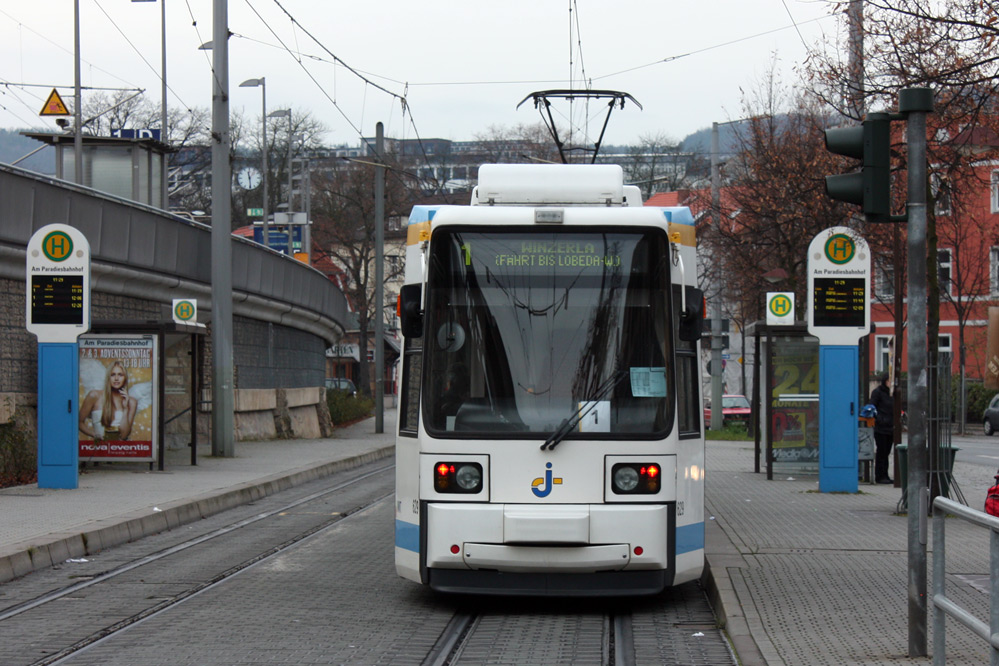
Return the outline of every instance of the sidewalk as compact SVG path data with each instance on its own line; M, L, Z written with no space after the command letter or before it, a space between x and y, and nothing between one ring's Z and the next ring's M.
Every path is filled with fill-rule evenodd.
M705 577L719 616L725 616L727 630L744 665L815 665L931 663L930 658L912 660L908 656L908 516L894 514L901 490L889 485L860 484L858 494L818 493L818 476L777 474L768 482L764 473L753 473L753 443L708 441L707 445L706 530L708 569ZM955 519L948 519L946 528L947 550L947 595L987 623L989 616L989 533ZM987 644L953 620L946 621L947 664L988 664ZM954 476L970 505L979 509L995 473L989 468L956 462ZM932 593L932 527L928 525L927 592ZM927 652L933 654L933 610L928 604Z
M182 525L307 481L394 454L395 410L386 410L384 434L374 434L374 418L335 431L330 439L235 442L235 458L212 458L210 445L199 446L198 466L190 466L190 448L167 452L164 471L150 471L148 463L124 463L89 465L80 473L77 490L38 489L36 485L0 489L0 583L44 567Z

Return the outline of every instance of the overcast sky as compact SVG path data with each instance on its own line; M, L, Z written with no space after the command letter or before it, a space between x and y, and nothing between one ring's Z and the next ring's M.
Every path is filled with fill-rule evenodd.
M629 104L613 112L604 144L634 143L641 135L663 133L676 140L711 124L741 117L741 89L755 89L775 57L785 82L795 81L792 71L823 34L835 35L842 29L823 0L507 0L499 2L428 0L229 0L230 105L258 122L261 109L260 89L237 87L246 78L266 77L268 111L284 108L310 112L328 126L327 144L356 144L360 133L370 137L378 120L384 122L387 137L469 139L491 127L538 123L539 115L530 100L517 110L517 104L535 90L585 87L584 73L594 89L613 89L631 94L645 109ZM0 9L0 85L0 127L55 130L54 120L37 115L53 86L71 106L73 93L73 0L39 0L5 4ZM145 89L149 99L160 104L160 3L122 0L80 0L83 86ZM211 107L211 52L197 49L212 38L212 0L166 0L169 108ZM606 102L572 107L573 122L597 137L606 111ZM570 114L568 104L556 102L557 121ZM397 96L407 98L411 114L403 117ZM333 62L334 56L370 81Z

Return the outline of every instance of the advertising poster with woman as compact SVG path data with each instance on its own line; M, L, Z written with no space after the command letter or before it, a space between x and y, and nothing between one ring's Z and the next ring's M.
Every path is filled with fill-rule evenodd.
M156 337L147 335L105 334L79 337L79 461L154 461L156 456L154 425L157 419L155 393L157 384Z

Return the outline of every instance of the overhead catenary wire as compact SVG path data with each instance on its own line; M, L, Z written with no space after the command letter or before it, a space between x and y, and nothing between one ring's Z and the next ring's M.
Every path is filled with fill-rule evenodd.
M791 13L790 9L787 4L786 0L781 0L782 3L802 43L806 50L806 52L810 50L808 45L805 40L796 21Z
M604 79L645 68L673 61L712 50L722 48L793 28L800 31L799 26L830 18L826 16L822 16L794 24L780 27L705 47L680 54L671 56L642 65L632 67L607 74L595 77L594 80Z
M150 70L161 82L163 79L163 72L157 70L146 58L133 43L110 14L104 9L99 0L93 0L94 3L106 17L111 24ZM185 109L189 109L189 106L171 86L167 83L167 88L172 95L183 105Z
M341 65L369 86L386 93L401 103L404 115L408 114L423 157L430 171L435 188L447 199L447 195L437 177L416 126L406 95L400 95L376 83L348 64L328 48L299 22L278 0L273 0L275 4L301 32L305 34L334 60L334 65ZM349 117L336 100L305 65L301 58L294 56L299 52L290 48L267 21L248 0L244 0L257 17L299 65L321 93L326 97L341 116L367 146L369 150L381 160L384 160L384 155L380 155L376 149L354 121Z
M61 44L49 38L25 24L5 10L0 9L0 14L17 23L19 27L27 30L39 38L47 42L63 52L71 56L75 53L65 47ZM106 70L84 59L81 59L81 62L86 63L89 67L109 76L128 85L134 89L139 87Z

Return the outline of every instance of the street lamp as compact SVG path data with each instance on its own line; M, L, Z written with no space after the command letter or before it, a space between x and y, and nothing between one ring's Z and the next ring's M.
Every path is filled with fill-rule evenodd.
M281 109L272 112L267 116L272 118L283 117L288 117L288 182L287 205L287 212L289 216L289 235L291 232L290 223L291 225L292 201L292 135L293 131L292 122L292 115L290 109ZM290 239L289 241L289 249L290 247Z
M287 221L288 254L293 255L292 245L293 231L292 232L291 198L291 188L292 178L291 174L292 138L292 118L290 109L280 109L267 114L268 118L288 117L288 165L289 173L288 178L289 184L287 208L286 207Z
M266 102L266 88L265 77L245 80L239 87L261 87L262 93L262 177L263 199L262 209L263 221L263 235L264 245L269 247L268 199L268 152L266 123L267 119Z
M168 140L167 109L167 73L166 38L165 0L160 0L161 8L161 142L166 144ZM161 167L161 208L169 211L168 178L167 172L168 158L164 152ZM154 2L157 0L132 0L132 2Z
M287 203L289 216L292 210L292 175L291 171L292 167L292 141L293 137L292 116L290 109L282 109L271 112L267 117L288 117L288 184Z

